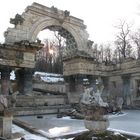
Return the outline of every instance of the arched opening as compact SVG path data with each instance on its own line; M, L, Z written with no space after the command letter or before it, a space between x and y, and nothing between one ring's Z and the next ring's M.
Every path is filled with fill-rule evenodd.
M47 27L41 31L39 33L37 37L44 45L44 47L40 50L37 52L36 57L36 70L38 71L42 71L52 73L57 73L62 74L63 72L63 58L69 56L69 57L75 53L77 49L77 44L72 34L62 27L60 26L52 25Z

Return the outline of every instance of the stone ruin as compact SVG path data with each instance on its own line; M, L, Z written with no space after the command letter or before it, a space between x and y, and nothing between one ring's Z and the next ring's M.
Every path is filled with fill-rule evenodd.
M83 82L84 77L88 79L92 85L96 86L96 80L99 76L102 79L104 87L103 91L102 96L106 101L110 101L114 100L119 97L123 98L125 106L140 106L140 96L139 92L140 82L140 65L139 60L124 61L123 63L114 65L110 65L108 66L102 63L100 64L96 63L94 53L92 47L93 41L88 40L89 35L86 30L83 20L77 18L70 15L70 12L66 10L64 11L60 10L53 6L50 8L43 5L37 3L33 3L32 5L27 7L21 15L17 14L15 17L10 19L10 23L14 24L14 28L9 28L4 32L5 39L5 43L0 45L0 56L1 88L1 99L4 99L5 101L1 103L1 110L2 114L0 118L1 124L8 124L1 126L0 130L0 135L4 137L11 137L11 130L6 127L7 125L11 126L12 117L12 113L10 113L10 121L6 121L7 118L5 113L2 112L6 110L7 104L5 98L9 97L10 85L10 72L15 69L16 73L16 78L17 88L14 92L18 91L21 95L30 94L32 91L32 79L33 71L35 64L35 52L42 47L41 41L37 39L37 36L40 31L47 29L54 31L58 31L60 35L66 39L66 48L63 52L63 61L64 67L63 72L65 80L66 91L68 98L69 104L75 104L79 103L80 93L84 92ZM100 92L94 92L97 94Z
M87 46L90 50L91 45L88 40L88 34L85 29L87 27L83 24L83 20L71 16L69 11L65 10L65 11L60 10L53 6L51 8L41 5L37 3L33 3L30 7L29 5L22 14L18 14L13 18L10 19L10 23L15 25L13 28L8 28L4 33L5 39L5 43L0 45L0 56L1 88L1 102L0 106L1 112L0 120L2 124L0 128L0 136L7 138L11 138L12 112L12 107L7 100L10 97L9 92L16 93L20 93L18 94L24 95L32 93L32 77L35 64L35 52L39 50L42 46L41 41L36 38L39 32L45 29L49 29L55 31L59 31L60 35L67 39L67 43L66 41L67 47L63 53L65 60L70 58L72 55L76 55L77 50L82 51L87 53L85 54L91 55L87 48ZM17 86L15 90L10 90L10 72L15 69L16 77L16 81Z

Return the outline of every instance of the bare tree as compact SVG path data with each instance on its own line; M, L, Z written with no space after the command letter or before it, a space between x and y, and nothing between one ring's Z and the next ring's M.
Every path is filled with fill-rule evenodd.
M139 60L140 58L140 29L139 29L134 33L133 34L131 37L134 44L135 46L136 44L136 56Z
M100 63L102 63L104 60L104 49L103 44L99 44L101 45L98 45L97 52L98 60L96 60Z
M56 39L56 46L58 53L57 58L56 69L58 69L58 73L61 73L62 75L63 69L63 62L62 58L63 56L62 52L64 45L65 47L65 42L66 40L60 35L58 31L54 31L54 35Z
M105 62L106 62L106 64L110 63L112 59L112 51L110 47L112 45L108 44L103 44L97 45L99 44L94 44L93 47L93 51L95 59L95 61L100 63Z
M53 67L55 60L56 55L55 50L55 45L54 41L46 39L42 42L44 43L44 47L40 50L37 52L36 57L36 70L47 72L53 72Z
M98 44L94 44L93 47L93 55L95 59L94 59L97 63L99 59L99 55Z
M117 47L119 52L120 52L122 60L123 59L124 59L131 56L131 48L132 48L129 41L130 41L129 34L130 36L130 30L131 26L130 26L124 21L120 21L119 25L116 26L116 27L118 30L118 35L117 33L115 43Z
M58 73L62 74L63 72L63 68L62 51L63 47L65 44L65 39L60 35L58 31L54 31L54 36L55 38L50 40L46 39L43 41L44 45L44 47L38 52L37 56L36 60L37 58L36 68L38 68L38 70L48 72L54 73ZM44 65L46 69L44 71Z
M112 56L112 51L110 47L110 44L107 44L104 49L104 61L107 63L105 64L109 64L111 62Z
M112 57L112 61L115 65L116 64L119 62L119 52L117 48L113 51L112 55L113 53Z

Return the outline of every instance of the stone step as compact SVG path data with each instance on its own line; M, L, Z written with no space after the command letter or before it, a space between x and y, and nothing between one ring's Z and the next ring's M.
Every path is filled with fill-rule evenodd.
M17 99L16 104L16 106L19 107L30 107L43 106L47 106L45 105L49 106L62 105L63 105L67 104L68 100L66 95L43 95L39 96L29 95L31 96L23 95L19 95L21 96L17 96L16 101Z
M14 115L16 116L27 115L31 115L46 114L56 114L70 110L71 110L71 106L69 105L58 105L56 106L42 106L28 107L18 107L14 108Z

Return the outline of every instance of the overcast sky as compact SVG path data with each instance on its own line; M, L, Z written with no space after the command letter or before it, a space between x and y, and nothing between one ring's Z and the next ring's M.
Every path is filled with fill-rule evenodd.
M0 6L0 36L0 42L4 42L3 32L9 27L13 27L14 26L9 23L10 18L14 18L15 14L20 13L18 14L22 14L22 13L27 6L32 4L33 2L37 2L44 5L49 7L54 6L62 10L69 10L71 15L84 20L84 24L87 26L87 30L89 34L89 39L93 40L94 42L101 43L108 42L114 39L115 29L114 27L120 19L128 21L136 27L140 27L140 15L137 14L140 13L140 0L2 0Z

